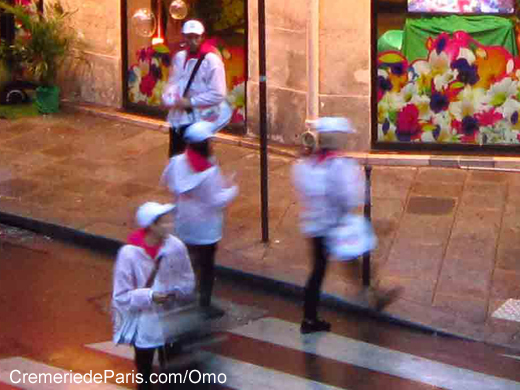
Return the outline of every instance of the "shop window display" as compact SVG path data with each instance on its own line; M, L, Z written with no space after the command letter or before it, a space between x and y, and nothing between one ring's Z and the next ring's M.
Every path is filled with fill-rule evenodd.
M185 0L186 2L178 0L167 1L151 0L129 0L127 9L129 23L128 44L128 71L127 75L128 101L133 107L160 108L162 91L168 79L170 61L174 53L179 50L182 39L180 31L185 19L197 18L205 24L207 31L207 41L217 49L225 64L228 89L228 99L234 110L231 123L241 125L245 122L246 41L245 14L245 0ZM135 17L139 12L142 17Z
M509 18L487 15L478 16L454 15L413 17L410 13L402 25L402 41L388 39L388 33L384 42L386 31L379 31L377 62L377 142L384 143L482 145L520 145L520 58L518 54L514 22ZM504 6L506 2L495 1L485 3ZM395 26L391 26L387 31L396 31ZM449 1L434 1L438 5Z

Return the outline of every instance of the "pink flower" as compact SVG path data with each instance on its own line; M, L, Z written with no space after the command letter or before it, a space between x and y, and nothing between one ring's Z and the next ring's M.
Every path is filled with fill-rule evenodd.
M416 133L420 130L419 121L419 111L417 107L412 104L408 104L398 113L397 122L397 131L402 134L407 134L412 135Z
M153 96L153 91L157 82L155 78L152 74L148 73L145 77L142 78L140 86L140 92L145 95L149 97Z
M494 109L481 113L475 115L475 116L479 123L483 126L492 126L496 124L496 123L504 118L502 114L498 112L493 108Z

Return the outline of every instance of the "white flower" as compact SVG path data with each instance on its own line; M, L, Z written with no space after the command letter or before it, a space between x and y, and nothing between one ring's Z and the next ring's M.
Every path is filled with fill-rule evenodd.
M243 82L234 87L231 91L228 96L228 100L230 104L231 104L233 108L238 109L238 111L241 115L245 115L245 83Z
M410 102L414 97L418 95L418 88L416 83L407 83L405 87L401 89L400 93L404 102Z
M445 90L448 86L450 82L454 81L457 77L458 75L458 71L456 70L449 70L444 73L436 76L435 75L434 82L435 88L437 91L441 91Z
M484 102L493 106L494 107L501 107L507 101L512 97L516 96L518 89L518 82L508 77L497 83L493 84L487 93L484 99Z
M410 103L414 104L418 109L419 111L419 118L422 120L428 120L432 114L433 113L430 108L430 100L431 100L429 96L425 95L414 94L411 100L410 99Z
M434 49L430 54L429 60L429 64L431 69L431 72L435 75L442 75L450 70L450 60L448 54L442 51L439 55Z
M465 116L472 116L476 113L481 112L485 110L487 106L485 104L485 90L478 88L471 88L470 86L466 86L459 94L459 100L451 103L449 107L449 111L452 116L460 122Z
M469 65L471 65L476 61L476 57L472 50L471 50L467 48L460 48L458 57L456 58L459 59L466 59Z
M509 120L514 113L520 111L520 103L516 100L512 99L508 99L497 111L501 112L503 116Z

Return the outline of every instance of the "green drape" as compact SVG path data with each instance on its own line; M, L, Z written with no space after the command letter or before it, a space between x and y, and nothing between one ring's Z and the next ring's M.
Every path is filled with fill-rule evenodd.
M518 51L515 36L514 26L511 20L506 18L495 16L465 16L452 15L443 17L424 17L419 19L411 18L407 18L404 31L402 52L410 62L420 58L425 59L428 55L428 51L425 45L428 38L431 37L434 39L441 33L446 32L450 34L459 31L464 31L468 33L476 40L484 45L495 46L502 46L515 56L518 56Z

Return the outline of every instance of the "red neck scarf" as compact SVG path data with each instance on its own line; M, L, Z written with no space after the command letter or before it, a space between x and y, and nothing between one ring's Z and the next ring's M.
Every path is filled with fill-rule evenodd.
M217 51L217 49L210 43L206 41L201 44L201 45L197 53L192 53L188 50L185 64L186 63L191 59L198 59L203 55L207 54L208 53Z
M321 163L330 158L336 157L338 154L338 152L337 151L327 150L323 150L318 152L317 151L316 156L317 164Z
M145 229L139 229L130 234L127 240L129 244L141 247L141 248L145 249L146 253L154 260L162 244L155 246L151 246L146 243L145 236L146 234Z
M192 168L195 172L202 172L208 169L212 166L212 163L205 157L201 155L194 150L187 146L186 151L186 155L189 162Z

